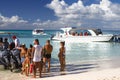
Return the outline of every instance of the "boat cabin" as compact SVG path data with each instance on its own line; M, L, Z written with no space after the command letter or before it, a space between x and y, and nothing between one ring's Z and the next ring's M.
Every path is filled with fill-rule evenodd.
M65 35L80 36L96 36L102 34L102 33L101 29L88 29L78 28L72 27L74 28L71 27L69 28L61 28L64 32Z
M44 32L43 31L43 29L36 29L34 30L33 31L33 32L40 33Z

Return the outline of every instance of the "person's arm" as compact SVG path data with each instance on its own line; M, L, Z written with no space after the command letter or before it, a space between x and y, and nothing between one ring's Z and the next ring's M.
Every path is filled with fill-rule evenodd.
M52 48L51 53L53 50L53 46L51 45Z
M20 44L19 40L20 39L15 39L15 47L19 47L19 42Z
M32 51L31 57L33 58L34 57L35 47L34 48L33 46Z
M66 51L65 46L63 51L65 54Z
M51 44L50 46L51 50L50 48L50 52L51 54L53 50L53 46Z
M15 44L15 49L17 46L17 42L16 38L14 42Z
M59 56L60 58L60 53L61 53L59 48L58 58Z
M42 54L42 58L43 58L44 52L44 46L42 49L41 56Z
M22 50L22 48L20 47L15 47L17 48L15 49Z

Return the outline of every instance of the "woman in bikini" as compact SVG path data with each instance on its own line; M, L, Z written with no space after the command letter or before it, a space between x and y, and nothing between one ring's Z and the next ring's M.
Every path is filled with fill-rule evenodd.
M65 47L65 42L60 42L60 46L61 46L59 50L59 54L58 55L60 63L60 71L64 71L65 69L65 49L64 45Z

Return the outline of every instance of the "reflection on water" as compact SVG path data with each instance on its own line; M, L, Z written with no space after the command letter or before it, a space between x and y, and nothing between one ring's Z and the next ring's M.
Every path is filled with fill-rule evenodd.
M66 71L68 71L64 73L69 74L74 74L86 72L93 70L98 70L110 68L118 68L120 65L119 61L120 59L119 60L120 54L120 43L116 43L102 42L95 42L93 43L66 43L65 48L66 46L66 61L67 65L66 66ZM58 59L57 55L59 50L60 45L59 42L52 42L52 43L54 47L53 54L52 52L52 57L54 57L54 59L52 59L52 62L54 63L53 61L56 61L55 66L57 62L58 64ZM59 70L59 66L52 71L57 70L55 71Z
M120 57L120 43L103 42L93 42L91 43L67 43L65 44L66 50L66 62L69 63L78 63L83 62L98 61L105 60L109 60L113 58ZM58 63L58 54L60 46L60 43L59 42L51 41L51 45L52 43L54 50L53 48L52 57L52 63ZM25 43L27 46L28 48L29 46L29 44L33 44L33 41L36 37L34 38L19 38L21 42L21 43ZM43 46L48 38L45 38L37 37L40 41L40 44Z
M73 63L87 61L85 62L90 61L95 61L104 60L108 60L114 57L116 57L120 56L120 51L119 47L120 49L120 45L119 43L115 43L99 42L95 42L93 43L66 43L66 58L68 63ZM59 48L59 42L53 42L54 48L54 57L58 58L56 57L58 56L56 56L58 52Z

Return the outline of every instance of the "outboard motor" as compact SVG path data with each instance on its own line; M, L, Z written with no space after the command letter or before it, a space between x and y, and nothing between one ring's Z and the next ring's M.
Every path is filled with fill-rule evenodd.
M6 50L0 50L0 61L2 65L4 65L5 70L6 69L9 68L10 62L10 55L9 50L5 49Z
M120 37L118 37L118 42L120 42Z
M21 63L20 54L20 50L16 49L12 49L14 50L11 50L11 56L10 60L11 68L11 72L15 69L21 68Z

